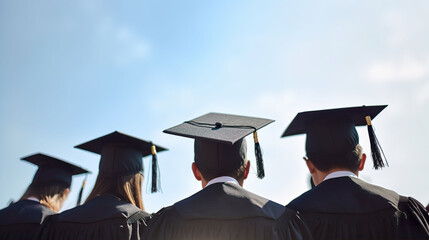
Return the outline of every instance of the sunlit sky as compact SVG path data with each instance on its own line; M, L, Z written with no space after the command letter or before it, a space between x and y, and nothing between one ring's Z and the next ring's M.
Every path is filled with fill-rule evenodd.
M210 112L217 112L269 118L277 121L258 131L264 154L266 177L262 180L257 179L255 166L244 185L246 189L285 205L308 189L309 174L303 161L305 136L279 138L297 112L338 107L386 104L390 105L372 122L391 167L375 171L369 161L359 176L367 181L396 190L400 194L414 197L425 205L429 203L428 157L429 111L429 1L345 1L335 0L313 1L145 1L106 1L0 0L0 209L11 201L19 199L31 181L36 167L19 159L39 151L60 158L91 170L83 198L89 195L97 176L99 156L72 147L84 142L117 130L170 148L158 155L162 180L162 193L151 194L147 191L145 178L143 198L147 212L154 212L200 190L202 185L192 176L193 143L191 139L164 134L162 130ZM63 209L73 208L84 176L75 176L73 181L71 193ZM365 151L369 153L367 130L362 126L358 131ZM253 141L249 136L249 157L254 167ZM147 172L151 157L143 159Z

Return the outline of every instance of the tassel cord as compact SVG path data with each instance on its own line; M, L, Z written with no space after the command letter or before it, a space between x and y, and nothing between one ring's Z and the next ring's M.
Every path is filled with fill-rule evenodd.
M78 197L76 206L77 206L81 205L81 201L83 193L84 188L86 183L87 177L87 175L86 175L81 187Z
M376 170L385 167L386 165L389 166L383 150L382 149L378 140L375 134L374 129L372 125L368 125L368 132L370 140L371 150L371 154L373 161L374 167Z

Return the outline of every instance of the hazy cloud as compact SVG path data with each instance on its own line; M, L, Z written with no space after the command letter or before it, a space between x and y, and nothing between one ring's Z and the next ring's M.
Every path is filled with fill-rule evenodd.
M429 57L425 59L418 59L414 57L405 57L401 59L396 59L376 60L370 64L367 71L368 77L371 81L378 83L396 82L409 81L419 80L429 76Z
M417 104L418 103L425 103L429 101L429 79L427 79L423 84L417 91L415 98L416 97Z

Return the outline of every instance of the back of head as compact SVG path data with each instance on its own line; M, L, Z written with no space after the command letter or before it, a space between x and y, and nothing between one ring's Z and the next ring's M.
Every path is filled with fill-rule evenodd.
M247 144L244 138L231 145L229 144L223 144L218 142L208 141L196 139L194 145L194 150L195 156L194 160L198 168L205 180L209 181L217 177L224 176L230 176L239 181L243 179L245 167L247 163Z
M337 168L347 169L351 171L356 171L359 167L361 151L362 149L359 144L359 137L354 124L346 118L337 118L322 118L313 122L307 131L306 146L306 153L309 160L321 171L328 171Z
M310 111L298 113L284 132L281 137L303 134L307 134L306 145L306 153L309 160L320 170L325 172L334 169L347 169L351 171L356 171L359 167L362 155L362 149L359 143L359 137L355 127L360 126L367 126L370 140L372 156L375 169L381 168L385 166L385 158L380 145L376 137L372 126L371 119L373 119L388 105L380 105L376 106L368 106L341 108Z
M88 171L84 169L55 157L50 156L41 153L37 153L29 156L23 157L22 160L32 163L38 166L38 170L36 172L30 185L21 198L22 199L33 197L37 198L40 202L55 212L59 212L68 195L68 189L70 188L72 180L72 176L84 173L88 173Z
M147 141L128 135L116 131L106 135L81 144L75 147L101 155L99 166L99 173L95 185L86 202L100 195L107 194L112 194L128 202L133 204L143 210L142 191L143 174L144 168L142 158L152 154L152 172L157 171L156 156L156 150L161 151L168 150L162 147L157 146ZM157 178L152 178L152 184L157 184ZM157 187L153 188L156 192Z
M103 146L100 153L101 157L99 165L99 173L93 189L87 199L86 202L98 196L105 194L112 194L121 198L122 199L135 205L143 210L144 209L141 195L141 191L143 175L143 163L142 159L143 155L142 152L124 143L110 143ZM135 195L139 193L139 198Z
M69 188L62 185L50 184L52 185L30 185L20 199L23 200L28 198L33 197L37 198L40 202L40 203L44 205L50 209L55 212L59 212L63 205L68 195L67 189Z
M262 153L256 131L275 121L269 119L228 114L218 113L209 113L170 128L162 131L166 133L195 139L194 145L195 157L195 162L198 169L202 174L204 179L208 181L219 176L233 176L237 178L244 174L242 170L247 163L247 144L245 138L248 134L253 134L255 145L255 153L258 177L262 179L265 175L263 164Z
M362 159L363 151L361 145L357 144L354 149L351 150L339 157L325 157L315 156L307 153L308 160L312 162L316 168L323 172L327 172L333 169L346 169L352 172L358 171Z
M143 210L144 210L142 195L142 189L143 175L139 173L135 174L117 177L107 177L99 174L97 178L96 182L90 194L86 200L85 203L94 198L101 195L107 194L111 194L119 197L123 200L132 204Z
M99 175L102 175L104 177L112 177L125 176L132 175L138 173L143 174L144 169L142 160L143 156L142 152L126 144L118 143L113 143L103 146L101 152L101 157L99 165Z

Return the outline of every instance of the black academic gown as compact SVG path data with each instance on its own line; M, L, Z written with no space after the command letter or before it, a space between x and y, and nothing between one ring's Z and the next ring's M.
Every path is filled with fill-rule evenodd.
M276 203L261 197L248 191L236 184L227 182L225 183L217 183L210 185L193 195L168 207L162 209L154 215L148 226L144 235L144 239L149 240L202 240L250 240L257 239L259 240L278 239L278 234L275 225L276 221L285 211L284 207ZM300 228L305 229L305 225L294 211L289 210L289 217L290 231L286 234L290 234L291 239L301 239Z
M20 240L33 239L40 229L43 221L46 217L56 213L38 202L30 200L21 200L1 210L0 211L0 240Z
M372 240L373 239L429 239L429 217L424 208L416 199L400 196L395 192L384 188L367 183L355 177L340 177L326 180L311 190L301 195L286 206L287 208L298 211L303 215L305 220L312 232L314 239L327 240L345 239L349 240L358 239Z
M43 226L41 233L38 238L42 240L94 240L98 239L109 240L126 240L130 239L134 240L141 239L141 234L146 225L145 220L150 216L135 206L112 195L103 195L95 198L82 205L47 218Z

